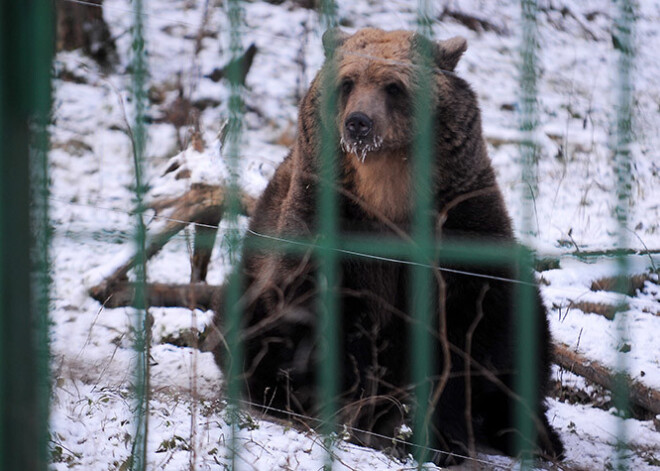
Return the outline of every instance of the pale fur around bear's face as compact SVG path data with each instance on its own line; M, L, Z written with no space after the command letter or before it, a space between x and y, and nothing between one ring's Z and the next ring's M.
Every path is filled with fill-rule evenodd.
M337 71L338 107L337 124L344 150L363 161L372 160L380 153L402 152L410 144L411 113L411 97L414 69L409 57L410 52L407 46L410 42L410 32L397 32L387 33L375 30L363 30L344 41L338 52L339 65ZM373 121L373 131L364 142L352 138L346 130L345 121L353 113L363 113Z
M328 39L332 39L335 49L338 108L335 124L339 137L345 163L354 169L351 173L356 193L363 201L368 212L394 221L406 219L412 211L413 196L410 158L415 137L414 128L415 113L413 104L417 91L420 68L417 47L423 39L408 31L385 31L377 29L363 29L351 36L338 30L332 30L332 38L324 37L325 46L330 46ZM465 40L460 37L437 43L428 43L435 68L431 78L430 109L435 110L440 100L452 93L448 80L440 70L452 71L466 47ZM347 129L348 119L356 114L362 114L371 120L372 128L367 136L352 136Z

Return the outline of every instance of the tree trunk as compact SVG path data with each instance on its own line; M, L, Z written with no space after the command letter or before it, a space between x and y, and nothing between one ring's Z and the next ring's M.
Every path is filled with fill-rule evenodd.
M95 5L77 3L64 0L57 0L56 5L57 21L57 50L73 50L82 48L83 52L95 60L104 68L109 68L118 62L115 43L108 26L103 17L102 0L88 0Z

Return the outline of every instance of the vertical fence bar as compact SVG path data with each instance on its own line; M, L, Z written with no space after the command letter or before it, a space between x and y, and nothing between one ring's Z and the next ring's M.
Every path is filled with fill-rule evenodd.
M416 73L418 87L415 91L414 104L415 139L413 145L413 180L415 184L415 205L412 226L412 236L415 242L415 246L412 256L413 261L422 264L428 264L433 250L433 238L431 221L432 193L431 185L432 165L434 111L431 106L433 72L432 55L432 23L431 8L428 0L420 0L418 4L418 25L417 34L429 40L416 41L417 54L420 59ZM410 287L412 326L411 332L412 378L415 389L415 400L416 408L413 426L415 441L420 447L416 448L416 458L420 467L428 459L428 454L430 421L436 404L431 404L432 390L431 386L432 358L430 326L433 325L431 313L433 306L431 293L433 293L431 269L418 265L411 267ZM443 387L437 383L434 387Z
M538 326L538 317L534 311L534 291L530 257L525 251L521 251L518 261L519 279L525 283L517 284L516 301L516 350L517 354L515 390L521 399L518 403L515 411L518 434L517 439L517 447L522 459L521 468L528 469L531 464L530 452L536 440L537 433L533 420L533 414L539 413L534 408L538 380L537 376ZM537 0L521 0L522 37L520 75L520 129L522 136L520 150L522 177L522 211L521 232L524 243L530 243L535 232L533 228L533 201L537 186L537 157L536 132L538 120L536 79L538 71L537 60Z
M130 133L131 138L135 178L134 192L136 212L135 226L136 260L135 268L136 286L134 305L134 347L136 354L135 381L135 408L134 412L135 432L130 462L132 471L142 471L146 469L149 413L149 368L150 328L148 318L146 292L146 229L143 217L144 209L144 197L146 188L143 182L143 160L146 141L146 132L144 119L146 100L145 83L147 72L143 18L143 7L142 0L134 0L133 32L133 53L132 62L133 70L131 88L132 101L135 107L133 124Z
M335 186L337 181L337 154L338 130L334 125L337 106L336 80L337 68L335 57L335 40L331 37L329 50L325 50L327 67L323 79L321 101L321 122L328 123L322 127L320 139L320 154L318 158L320 181L318 192L319 215L318 230L321 235L319 242L319 268L318 275L320 320L317 333L321 363L318 380L322 410L321 415L324 424L321 432L328 437L334 430L334 415L337 408L337 402L339 361L338 348L339 317L338 292L336 288L338 264L337 252L333 248L337 246L338 232L337 228L338 214ZM337 9L333 0L322 0L320 7L321 23L327 31L337 26ZM330 470L331 449L329 449L325 467ZM328 448L333 445L328 440Z
M241 36L241 28L243 20L243 10L239 0L228 0L227 11L230 24L230 50L231 58L228 76L230 88L228 129L227 140L227 163L229 176L227 202L225 218L228 224L227 237L229 248L229 261L232 268L230 274L227 287L225 304L227 341L229 349L229 355L226 375L228 398L228 410L231 430L230 445L230 457L231 469L236 469L236 458L238 442L238 414L241 391L241 380L243 351L240 341L240 329L242 313L239 303L241 279L238 255L239 236L238 225L239 201L239 178L238 174L239 154L243 115L243 102L241 94L241 64L239 58L243 51Z
M31 91L34 101L34 116L30 154L31 200L31 233L33 237L32 260L32 287L33 305L31 309L37 357L37 401L34 405L38 418L37 430L39 434L34 445L41 469L46 469L49 461L48 445L50 437L48 420L51 388L50 367L49 315L50 293L50 263L49 252L51 233L49 217L49 183L48 160L49 141L48 128L51 111L51 74L55 40L55 24L52 3L47 0L40 0L34 6L34 17L31 23L35 44L31 57L34 83Z
M0 338L2 342L0 346L0 467L4 467L6 454L4 443L6 443L6 432L9 423L5 415L6 393L4 385L8 383L4 365L8 357L5 353L3 346L5 342L3 333L8 332L5 322L5 310L4 271L2 267L6 266L4 261L5 241L3 235L5 231L5 213L4 209L5 201L4 193L6 172L4 163L8 156L7 150L4 145L6 141L5 135L5 123L9 115L6 103L5 78L5 64L8 64L5 48L7 34L5 20L9 17L6 13L5 2L0 7Z
M618 225L618 244L620 253L617 259L619 274L616 290L621 294L621 304L625 304L624 296L630 286L627 279L628 261L624 251L628 246L628 218L632 186L631 145L633 141L632 123L633 119L633 81L632 74L634 62L634 32L635 14L632 0L619 0L614 2L617 8L617 14L614 21L613 36L614 47L618 50L616 100L616 118L613 148L613 164L616 177L616 199L615 214ZM628 396L628 385L625 379L628 365L626 355L619 348L617 356L615 381L613 395L613 402L621 417L626 417L629 409ZM624 421L618 421L616 453L614 461L616 470L626 470L629 466L627 451L627 433ZM621 346L624 342L627 328L625 309L621 309L617 314L615 320Z
M50 70L53 48L52 4L46 0L25 2L2 2L0 8L0 340L0 469L43 470L47 469L48 411L49 394L47 317L48 295L48 242L46 157L47 153L47 128L50 106Z

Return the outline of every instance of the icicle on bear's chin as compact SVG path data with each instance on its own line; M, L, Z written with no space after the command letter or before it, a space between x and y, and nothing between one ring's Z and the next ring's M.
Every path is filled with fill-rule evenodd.
M383 137L375 136L369 142L365 142L362 140L353 141L349 143L342 135L340 141L340 146L343 152L355 155L360 162L364 163L369 152L376 152L382 147L383 141Z

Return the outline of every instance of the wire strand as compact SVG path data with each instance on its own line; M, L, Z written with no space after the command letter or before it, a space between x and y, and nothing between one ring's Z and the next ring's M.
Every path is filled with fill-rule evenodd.
M358 257L401 264L411 266L417 266L425 268L434 269L445 272L488 279L499 281L531 286L536 286L536 284L509 278L448 268L435 265L363 253L334 247L330 249L335 252ZM278 242L306 247L312 249L320 249L320 247L314 244L263 234L248 228L247 232L258 237ZM99 209L134 216L135 212L131 211L72 202L68 202L51 196L49 200L65 204L93 209ZM194 226L215 229L219 229L219 225L212 225L183 220L155 214L152 218Z
M501 464L490 461L439 449L417 444L406 440L351 426L340 424L350 431L362 433L374 437L388 440L396 443L413 447L443 455L472 461L484 464L501 467ZM320 425L328 424L322 419L269 406L259 404L246 400L241 400L238 401L245 405L261 410L267 414L269 411L276 412L285 416L293 417L308 422L314 422ZM508 469L512 469L511 465Z
M73 3L83 5L97 7L97 8L113 10L122 12L127 13L138 14L135 10L128 8L124 8L112 6L105 5L97 3L91 1L81 0L61 0L59 1ZM198 27L198 25L191 23L171 18L163 17L150 13L142 12L141 16L168 22L173 23L194 27Z
M519 280L448 268L405 260L362 253L339 248L331 249L348 255L388 262L416 266L469 276L490 279L497 281L527 285L538 286L534 283L530 283ZM108 211L129 216L135 215L133 211L90 204L71 202L49 195L50 200L57 203L84 208ZM289 244L308 247L312 249L318 248L314 244L263 234L248 228L246 232L250 233L254 236ZM221 226L196 222L155 214L151 218L188 225L218 230ZM625 299L627 303L658 309L658 301L639 299L626 295ZM602 296L613 302L620 303L623 298L621 294L606 292L598 292L598 296ZM550 291L565 290L565 288L558 288L546 285L543 290ZM559 257L575 255L570 253L557 255ZM579 297L592 292L588 291L578 296Z
M333 248L331 250L344 254L381 261L396 263L411 266L416 266L424 268L435 269L444 272L464 275L524 285L532 286L536 286L536 284L508 278L454 269L418 262L375 255L362 253L345 249ZM250 229L247 232L259 237L271 240L308 247L312 249L316 249L321 247L315 245L299 241L295 241L260 233Z
M393 65L400 66L411 67L415 68L421 66L405 62L352 51L342 51L343 54L367 59ZM263 37L269 39L278 39L297 44L299 44L299 40L295 38L287 36L268 33L258 29L250 29L250 34ZM85 0L58 0L68 2L101 8L105 8L130 13L135 13L134 10L125 8L104 5ZM170 18L163 17L149 13L142 13L143 16L148 16L155 19L183 25L193 28L199 28L199 25ZM458 75L452 71L447 70L436 67L435 70L445 75L458 77Z

